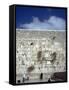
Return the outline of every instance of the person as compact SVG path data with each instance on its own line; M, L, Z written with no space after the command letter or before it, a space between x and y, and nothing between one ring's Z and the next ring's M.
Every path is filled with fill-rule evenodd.
M24 78L23 76L23 83L25 79Z
M48 82L51 82L50 78L49 77Z
M43 77L43 73L40 74L40 78L42 81Z

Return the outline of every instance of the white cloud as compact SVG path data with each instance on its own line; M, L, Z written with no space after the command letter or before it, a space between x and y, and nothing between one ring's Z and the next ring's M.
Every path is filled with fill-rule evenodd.
M33 17L33 21L29 23L22 24L19 26L24 28L31 29L38 29L39 30L43 29L46 30L44 29L51 30L65 30L65 26L66 28L65 24L65 20L61 18L55 16L51 16L48 20L40 21L38 17Z

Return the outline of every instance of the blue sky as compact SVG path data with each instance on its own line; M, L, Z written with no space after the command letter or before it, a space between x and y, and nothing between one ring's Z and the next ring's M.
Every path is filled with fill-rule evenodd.
M66 17L65 13L65 9L61 8L62 9L56 8L41 8L37 7L39 8L35 7L21 7L17 6L16 9L16 28L20 28L35 29L51 29L55 30L53 29L59 30L63 30L61 29L65 30L66 26L66 20L65 22Z

